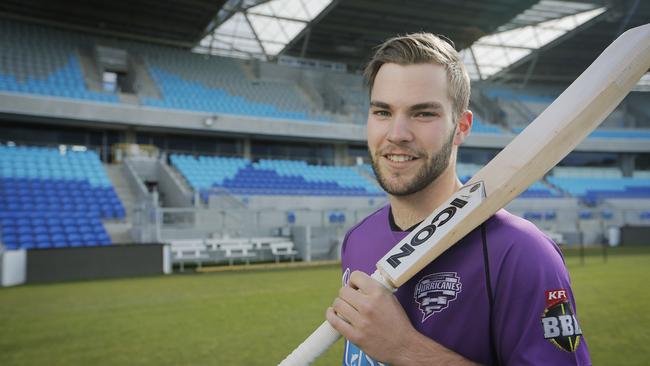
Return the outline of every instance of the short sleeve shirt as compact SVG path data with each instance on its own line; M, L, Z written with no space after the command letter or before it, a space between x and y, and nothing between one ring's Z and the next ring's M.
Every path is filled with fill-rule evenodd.
M485 223L491 288L494 300L491 314L487 287L483 243L480 228L475 229L399 288L395 294L413 325L419 332L468 359L481 364L493 364L496 359L500 365L591 365L587 346L575 312L576 308L568 273L558 247L533 224L501 209ZM343 280L345 284L350 273L357 270L370 274L376 269L376 264L407 232L393 230L389 223L390 207L386 206L365 219L349 231L345 238L342 249ZM349 366L382 365L346 339L343 364ZM492 351L491 338L497 355ZM492 331L490 331L490 315L492 319Z

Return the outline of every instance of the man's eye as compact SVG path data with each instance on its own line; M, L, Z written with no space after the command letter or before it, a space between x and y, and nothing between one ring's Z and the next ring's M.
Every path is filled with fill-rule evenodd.
M416 114L416 117L437 117L438 115L438 113L432 112L420 112Z
M378 111L374 111L373 114L380 117L389 117L390 115L391 114L387 111L383 110L376 110Z

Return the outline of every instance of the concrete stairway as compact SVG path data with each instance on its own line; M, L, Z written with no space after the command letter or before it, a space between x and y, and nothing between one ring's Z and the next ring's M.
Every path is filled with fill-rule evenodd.
M138 97L144 97L161 98L161 93L156 83L151 76L146 61L139 56L131 56L131 66L136 78L135 89Z
M116 220L105 221L104 225L114 244L127 243L132 243L133 241L131 233L133 216L133 210L136 203L136 198L124 175L121 164L114 164L112 165L105 165L106 172L114 187L117 194L125 209L126 215L125 220L114 221Z
M103 92L102 84L101 75L96 63L92 54L92 49L88 48L82 48L78 50L78 59L79 59L86 86L89 90L96 92Z
M120 103L138 106L139 104L140 106L140 101L137 95L128 93L123 93L119 92L118 94L118 98L120 102Z

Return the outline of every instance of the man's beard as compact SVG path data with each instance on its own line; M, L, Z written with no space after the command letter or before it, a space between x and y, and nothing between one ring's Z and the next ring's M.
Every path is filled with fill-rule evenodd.
M372 167L374 172L377 177L378 182L384 191L393 196L407 196L422 190L441 175L449 165L449 159L451 154L455 129L453 130L447 142L440 148L438 152L434 153L420 169L412 180L407 182L391 184L381 172L378 165L378 161L382 155L371 156Z

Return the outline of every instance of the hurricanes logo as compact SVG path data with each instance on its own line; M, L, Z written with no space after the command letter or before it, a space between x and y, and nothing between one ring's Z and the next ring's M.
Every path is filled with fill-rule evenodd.
M561 349L568 352L575 352L580 342L582 331L574 314L567 296L567 291L563 289L546 291L546 308L542 316L541 321L544 333L544 338L548 340Z
M423 313L422 323L435 313L443 310L448 307L449 303L457 298L457 294L461 292L462 286L460 279L456 272L442 272L428 275L422 278L415 287L414 296L416 302L419 306L420 311Z

